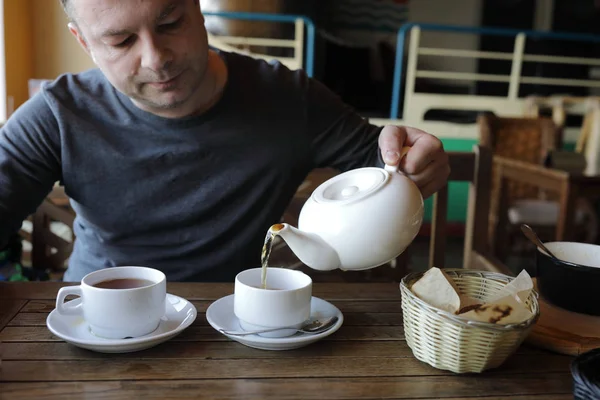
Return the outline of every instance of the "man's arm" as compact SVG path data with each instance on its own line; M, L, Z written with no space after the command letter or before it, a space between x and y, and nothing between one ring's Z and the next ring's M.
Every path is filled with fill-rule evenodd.
M412 179L419 188L425 199L445 185L450 172L448 157L440 140L434 136L418 129L391 125L379 127L370 124L323 85L313 80L309 80L307 94L307 110L309 132L312 136L313 153L317 167L326 166L336 168L342 171L365 166L383 166L384 162L391 165L399 165L399 169ZM400 160L400 151L405 146L411 147L405 157Z
M55 182L61 179L60 145L59 130L56 119L44 99L43 93L41 92L17 109L0 131L0 249L5 247L11 235L18 231L24 219L34 211L48 194Z
M382 128L371 124L324 85L316 80L308 79L305 86L305 99L307 130L311 138L315 167L331 167L342 171L367 166L384 166L378 147L378 138Z

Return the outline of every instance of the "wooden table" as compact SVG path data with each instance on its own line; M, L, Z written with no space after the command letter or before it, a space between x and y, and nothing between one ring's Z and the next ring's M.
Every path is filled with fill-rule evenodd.
M252 349L228 339L217 332L207 323L204 312L212 301L233 292L233 284L170 283L168 292L193 301L200 313L194 324L177 337L152 349L130 354L101 354L73 347L54 337L45 326L45 319L54 306L54 299L61 283L0 283L0 353L3 359L0 368L0 399L135 399L239 398L248 399L431 399L572 399L571 357L523 346L500 368L479 374L459 375L435 369L415 359L403 336L400 295L397 283L366 283L314 284L314 295L334 303L345 315L344 325L329 338L300 349L276 352Z

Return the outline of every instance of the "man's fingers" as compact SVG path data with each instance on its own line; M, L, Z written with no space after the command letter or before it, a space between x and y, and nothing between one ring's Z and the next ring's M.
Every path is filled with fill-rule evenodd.
M436 137L416 128L387 125L382 130L379 137L379 145L384 162L389 165L397 165L404 146L411 146L410 150L400 164L403 171L409 174L417 174L425 169L427 165L444 157L445 153L441 141Z
M440 168L436 169L434 174L432 174L431 179L427 181L423 180L415 182L419 188L424 199L428 198L436 192L447 183L447 180L450 173L450 167L447 165L445 165Z
M426 169L432 163L442 163L447 162L447 156L443 148L442 141L431 135L421 136L416 142L413 142L411 149L401 164L402 170L409 174L418 174Z
M420 189L423 199L427 199L428 198L437 192L443 185L442 181L440 180L434 180L427 184L427 185Z
M379 136L379 146L384 162L389 165L397 165L399 161L402 148L406 140L406 132L403 128L395 126L387 125L382 130Z
M449 171L448 163L446 161L443 157L439 157L439 158L433 161L424 168L423 170L416 174L407 174L418 186L422 186L427 183L433 180L437 177L441 175L445 177Z
M429 197L442 186L446 184L450 171L447 154L444 150L442 142L436 137L416 128L395 126L388 125L383 128L379 136L379 145L382 157L386 164L395 166L399 164L399 169L406 174L417 184L424 198ZM401 160L402 148L407 146L411 148Z

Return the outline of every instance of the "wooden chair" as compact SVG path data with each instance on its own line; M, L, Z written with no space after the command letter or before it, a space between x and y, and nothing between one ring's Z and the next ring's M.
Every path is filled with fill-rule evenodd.
M33 217L33 228L31 236L32 240L32 254L31 259L33 268L46 270L55 277L61 277L66 268L65 264L69 257L73 249L74 239L68 240L55 232L51 224L61 223L64 228L70 229L72 235L75 215L71 210L54 204L51 200L45 199L39 207Z
M27 217L18 233L23 243L22 258L23 265L32 266L33 240L33 235L34 221L38 213L44 214L42 210L39 208L35 212ZM64 209L72 213L69 203L68 197L64 194L64 190L60 187L56 186L46 198L45 209L54 208L59 208ZM55 226L49 225L55 232L58 224L64 225L63 221L57 220L53 220L52 222ZM66 224L64 228L71 229L72 227ZM38 225L38 234L42 226ZM39 262L41 258L37 257L36 261Z
M567 129L567 115L579 115L583 117L583 122L580 128L580 133L577 139L575 151L570 156L576 159L575 155L579 155L587 166L584 165L585 173L597 175L600 170L600 152L598 151L600 144L600 98L599 96L588 96L582 97L557 95L547 97L531 96L526 99L525 106L525 115L532 117L540 117L542 109L551 110L551 117L557 128L563 132ZM569 160L570 166L574 163ZM575 172L570 169L569 172Z
M590 176L582 174L574 174L503 157L494 156L493 161L495 178L499 183L498 191L492 192L493 199L498 205L498 213L500 220L493 230L492 242L500 244L502 237L506 236L507 219L510 206L509 197L509 190L510 184L515 182L532 184L539 188L555 195L558 199L559 212L555 229L550 237L542 240L571 241L582 241L575 226L575 215L580 197L596 199L600 198L600 175Z
M472 153L462 152L449 152L451 172L448 181L453 182L460 181L469 183L469 192L464 244L463 251L463 268L483 270L497 272L512 275L511 271L491 254L487 238L479 233L488 231L491 189L492 155L491 150L480 145L475 145ZM430 243L430 251L429 268L436 266L440 268L446 267L444 258L445 252L446 237L445 233L448 198L448 187L447 185L434 195L434 204L432 236Z
M492 256L489 250L489 245L486 236L479 233L488 231L488 222L490 198L491 192L490 188L492 161L491 149L476 145L472 152L449 152L451 171L448 182L468 182L469 186L468 212L466 218L463 253L463 266L446 265L446 256L448 189L447 185L437 192L434 196L431 234L429 244L428 264L418 267L427 268L435 266L440 268L449 267L459 267L513 274L506 266ZM395 262L372 269L363 271L316 271L302 264L296 268L310 275L315 282L330 282L349 281L353 282L376 281L399 281L409 272L412 255L416 253L414 242Z
M529 117L521 118L507 118L486 114L478 116L479 135L480 145L490 148L494 156L498 156L521 161L536 165L543 165L549 153L557 148L561 139L555 124L548 118ZM508 201L511 206L508 212L514 215L513 224L505 229L506 237L495 237L505 245L504 250L508 249L518 231L516 227L521 223L527 223L535 226L540 231L546 228L528 219L528 209L544 206L546 194L541 192L538 187L527 182L512 182L507 190ZM492 200L490 208L490 217L491 221L489 234L490 239L492 234L491 230L498 222L498 205ZM493 174L491 189L493 193L499 191L499 183L495 174ZM498 252L494 254L506 255L506 251ZM541 225L552 225L553 220ZM531 203L535 205L528 208ZM492 196L494 200L498 196Z
M28 217L26 222L19 233L24 243L24 248L22 256L23 264L28 265L41 272L41 276L45 275L51 279L61 279L66 269L66 263L72 251L75 238L73 227L75 216L74 210L70 207L69 200L61 186L56 186L53 190L44 200L33 214Z
M540 186L533 180L507 181L506 194L507 210L500 211L498 202L498 192L500 188L499 175L493 172L491 191L493 192L490 209L490 222L488 237L492 247L491 252L505 263L510 253L523 253L531 247L520 231L519 226L524 223L531 225L544 238L552 237L556 228L559 206L556 192ZM478 119L480 134L480 144L491 149L494 157L500 157L515 160L535 166L544 166L549 155L561 146L562 142L561 132L550 118L507 118L490 115L481 115ZM582 201L576 217L579 222L580 230L589 232L590 236L595 235L596 216L590 204ZM498 227L498 224L508 224L504 227Z

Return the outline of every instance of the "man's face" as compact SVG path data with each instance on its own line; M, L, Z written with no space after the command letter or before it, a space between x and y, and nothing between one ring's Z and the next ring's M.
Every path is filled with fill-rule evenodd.
M72 0L75 24L70 26L71 31L77 38L109 80L117 89L129 97L142 109L163 115L176 114L178 109L188 109L201 83L207 68L208 48L207 37L198 0Z

